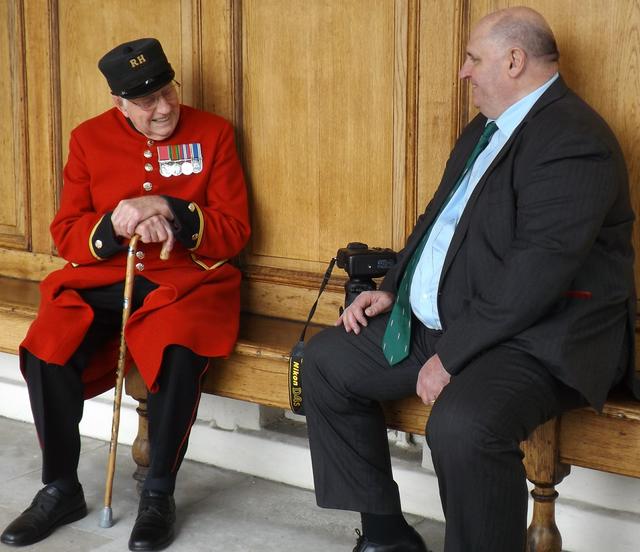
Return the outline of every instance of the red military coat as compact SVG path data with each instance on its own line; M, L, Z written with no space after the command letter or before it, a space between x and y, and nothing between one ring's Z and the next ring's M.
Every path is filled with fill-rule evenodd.
M125 332L128 349L148 387L152 389L160 368L164 348L172 344L182 345L205 357L228 356L237 338L240 301L239 297L240 271L229 263L213 268L218 262L238 254L250 235L246 189L230 123L217 116L181 105L180 120L172 136L166 140L153 142L135 130L115 107L72 130L60 208L51 225L51 231L60 255L69 262L65 267L50 274L41 284L41 302L38 314L20 346L46 362L61 365L66 363L81 343L93 319L93 311L74 290L115 284L124 280L126 259L122 241L113 236L110 215L121 199L157 194L168 198L177 220L186 221L181 233L195 231L176 243L168 261L159 259L161 244L139 244L141 255L135 272L160 286L148 295L143 305L130 316ZM97 352L83 376L86 397L94 396L113 386L117 348L116 339ZM201 171L167 177L161 176L159 162L167 145L182 146L181 151L201 152Z

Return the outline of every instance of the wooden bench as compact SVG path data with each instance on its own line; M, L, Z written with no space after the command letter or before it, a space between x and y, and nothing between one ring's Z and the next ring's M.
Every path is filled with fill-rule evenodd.
M534 485L532 495L534 499L533 518L529 530L528 552L561 552L561 537L555 522L555 500L558 496L555 487L569 472L572 465L640 478L640 403L623 395L609 398L601 414L587 407L570 412L539 427L522 446L527 477ZM288 408L287 366L289 350L300 334L301 323L255 315L243 314L240 335L233 354L227 359L214 359L205 381L204 392L274 407ZM3 330L0 334L0 350L14 353L37 309L38 299L38 283L0 277L0 320ZM409 433L423 434L430 410L415 397L384 404L388 427ZM139 432L132 450L140 478L148 464L148 450L146 408L146 389L136 371L130 371L126 383L126 392L139 401ZM308 337L320 329L315 325L308 333Z

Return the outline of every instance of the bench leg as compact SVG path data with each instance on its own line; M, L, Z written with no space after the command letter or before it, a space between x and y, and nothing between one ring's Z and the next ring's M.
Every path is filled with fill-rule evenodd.
M534 501L532 521L527 533L527 552L562 552L562 538L555 521L555 501L558 496L555 486L570 472L570 466L559 462L558 438L559 432L559 422L556 418L538 427L528 440L522 443L522 449L525 454L524 462L528 480L535 486L531 492Z
M534 499L533 518L530 526L527 532L527 552L561 552L562 548L562 540L561 535L555 521L555 500L558 495L553 486L546 488L539 486L535 486L531 493Z
M133 367L128 373L126 377L126 393L134 399L138 401L138 406L136 409L138 416L138 431L132 447L132 456L137 468L132 476L137 482L137 488L140 493L146 476L150 462L150 448L148 436L147 395L147 390L137 370Z

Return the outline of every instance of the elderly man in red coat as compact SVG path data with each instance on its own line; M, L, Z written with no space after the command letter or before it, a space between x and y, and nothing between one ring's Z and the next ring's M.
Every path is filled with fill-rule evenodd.
M250 234L245 183L236 151L232 126L221 118L180 104L173 71L158 40L147 38L125 43L108 52L98 63L113 93L114 108L79 125L71 135L60 208L50 228L59 252L69 263L42 281L40 311L21 346L21 366L27 382L35 423L43 454L43 484L30 507L7 527L0 539L3 543L18 546L40 541L59 526L86 516L86 505L77 472L80 449L79 425L85 400L113 386L117 343L119 339L127 241L136 233L140 236L131 313L125 332L129 351L150 391L148 404L152 462L141 494L139 513L129 541L130 550L158 550L172 542L175 513L173 494L177 472L183 458L201 394L200 384L210 357L229 355L238 332L240 272L225 260L240 253ZM171 252L169 260L159 258L162 247Z

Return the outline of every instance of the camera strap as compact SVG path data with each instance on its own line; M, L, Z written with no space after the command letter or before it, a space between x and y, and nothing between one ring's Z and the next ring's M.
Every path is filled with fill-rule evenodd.
M324 290L330 278L334 266L336 262L335 256L330 261L320 286L318 295L310 311L298 341L294 346L290 354L289 363L288 383L289 391L289 401L291 410L297 414L304 414L301 383L300 377L303 363L304 343L305 335L309 324L316 310L320 297Z

